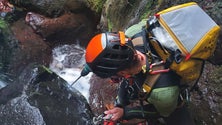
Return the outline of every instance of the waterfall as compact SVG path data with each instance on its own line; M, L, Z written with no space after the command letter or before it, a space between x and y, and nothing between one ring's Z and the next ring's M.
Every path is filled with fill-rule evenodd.
M79 76L85 62L84 56L85 52L83 48L78 45L74 44L70 45L61 45L56 47L52 50L53 56L53 57L52 61L50 65L50 69L58 75L65 80L71 85ZM72 87L73 87L76 89L88 100L89 96L89 90L90 86L89 81L91 77L92 73L90 73L90 74L86 76L79 79Z
M4 82L0 80L0 89L6 86L7 84Z

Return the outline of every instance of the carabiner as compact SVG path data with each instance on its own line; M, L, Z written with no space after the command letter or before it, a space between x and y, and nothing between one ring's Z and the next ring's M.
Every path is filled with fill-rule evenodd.
M101 125L103 121L103 117L106 115L104 113L96 117L93 117L93 123L96 125Z

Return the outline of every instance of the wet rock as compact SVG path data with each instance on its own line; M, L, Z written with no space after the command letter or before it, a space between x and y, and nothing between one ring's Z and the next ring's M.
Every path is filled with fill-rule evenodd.
M112 83L111 84L110 79L102 79L98 77L95 75L94 74L91 78L90 83L90 89L89 103L95 115L97 115L97 116L101 114L106 110L108 105L113 105L117 94L117 90L118 84Z
M1 38L0 51L0 64L1 64L0 68L0 72L4 74L6 74L12 79L16 78L21 72L28 64L33 62L41 64L48 65L50 61L51 57L51 51L49 47L39 35L35 34L31 28L27 25L25 24L24 20L20 20L14 23L10 24L2 20L2 26L0 26L0 34Z
M140 18L143 13L146 13L144 12L146 5L147 5L153 2L154 1L141 0L143 1L134 1L132 0L128 1L122 0L118 1L114 0L108 0L104 5L104 6L101 17L100 28L105 31L116 31L121 30L123 31L128 27L140 21Z
M85 12L90 10L94 12L95 12L96 15L100 14L102 10L103 4L106 1L102 0L96 0L98 1L92 0L43 0L39 1L33 0L9 0L10 2L11 3L18 7L23 8L30 11L53 18L58 17L62 15L66 12L79 13L85 13Z
M83 0L79 1L79 0L75 1L71 0L44 0L40 1L30 0L9 0L12 4L18 7L24 11L28 12L26 18L26 22L39 34L47 41L50 41L50 44L59 44L59 42L67 43L70 44L74 43L78 43L82 46L86 46L87 43L90 39L95 33L96 29L96 26L99 20L99 18L96 12L92 11L91 9L87 7L89 5L88 1Z
M57 18L49 18L42 15L31 12L28 12L26 16L26 22L33 28L35 32L39 34L48 41L58 42L69 43L74 43L78 42L81 45L86 45L86 44L89 40L91 37L93 33L93 22L89 22L88 20L89 20L86 16L86 15L81 14L67 13Z
M85 6L84 1L74 0L43 0L39 1L33 0L9 0L10 3L15 5L17 6L33 12L39 13L39 14L51 17L56 17L61 16L64 12L74 10L80 10L84 8L85 8Z
M38 67L31 65L29 65L20 76L18 80L12 84L9 85L0 90L0 125L15 125L19 124L26 125L60 125L62 124L66 125L77 124L88 125L92 125L92 117L93 115L86 100L76 89L72 88L61 78L46 68L42 67Z
M217 42L218 42L214 53L209 59L210 62L215 65L222 65L222 31L221 31L219 39ZM221 27L222 29L222 24Z
M201 93L200 95L197 91L192 92L192 94L191 105L190 105L192 113L195 119L197 124L204 125L204 124L211 125L211 124L218 125L222 122L221 119L222 118L221 113L222 112L221 105L222 100L221 97L222 90L222 86L221 81L222 83L221 75L222 67L213 65L211 63L207 63L205 66L204 71L200 80L198 84L199 85L199 89Z
M0 17L5 17L7 13L12 12L14 8L15 7L6 0L0 0Z
M17 97L13 99L10 101L5 105L0 106L0 116L1 120L0 121L1 125L37 125L46 125L40 112L38 108L31 106L28 102L26 97L24 96L20 97Z

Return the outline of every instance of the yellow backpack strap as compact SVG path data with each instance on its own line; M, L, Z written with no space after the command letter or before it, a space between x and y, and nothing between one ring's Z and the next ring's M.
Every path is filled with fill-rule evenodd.
M159 77L160 77L161 73L152 74L151 75L148 71L147 76L144 82L143 87L144 91L148 93L149 94L150 93L152 89ZM156 66L152 69L157 70L164 70L164 68L165 70L164 65L160 65Z

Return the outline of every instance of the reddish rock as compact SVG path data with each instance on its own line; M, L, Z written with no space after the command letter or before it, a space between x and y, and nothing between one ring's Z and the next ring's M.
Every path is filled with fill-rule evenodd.
M117 88L118 84L112 83L111 84L110 79L102 79L93 75L93 76L90 81L90 93L89 102L93 112L94 112L95 115L99 115L103 113L106 109L107 108L106 105L112 105L114 103L116 96L117 92Z
M27 13L27 14L25 19L28 24L39 34L43 37L47 39L49 41L56 41L66 43L72 43L77 42L76 38L77 39L79 40L81 45L85 45L89 40L91 38L94 31L93 25L92 25L94 21L89 21L89 20L85 15L81 14L67 13L57 18L49 18L42 15L31 12Z
M11 73L19 74L27 65L28 64L33 63L33 62L45 65L47 65L50 63L51 59L51 50L47 44L45 42L39 35L35 34L33 30L27 25L25 24L24 20L20 20L11 25L11 30L14 35L13 37L17 40L14 40L19 42L17 43L15 43L18 49L16 50L14 49L10 51L14 51L15 54L10 56L13 56L12 60L9 62L11 63L9 68Z
M15 7L6 0L0 0L0 12L7 12L5 13L10 12L12 12L13 8Z

